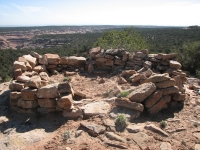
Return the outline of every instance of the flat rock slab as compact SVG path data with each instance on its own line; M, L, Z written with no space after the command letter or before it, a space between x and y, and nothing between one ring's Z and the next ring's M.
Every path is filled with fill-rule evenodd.
M153 124L149 124L151 125L146 125L145 128L146 129L150 130L156 133L158 133L167 137L170 135L164 131L158 127L157 127Z
M140 149L144 150L145 149L151 144L152 144L153 138L154 137L148 136L146 133L142 132L138 132L140 133L132 134L129 136L131 137L134 142L135 140L135 142L140 148Z
M89 134L92 134L94 136L98 136L99 134L103 134L105 131L106 129L107 128L101 125L98 125L93 123L85 122L81 122L80 125L88 129Z
M138 118L140 116L140 112L138 111L133 110L121 107L115 107L111 110L110 115L110 117L116 119L118 115L122 115L121 114L125 116L127 119L131 119Z
M195 144L195 150L200 150L200 144Z
M126 142L126 139L112 132L106 132L105 135L108 139L117 141L122 142Z
M89 116L99 115L103 115L109 113L110 109L111 109L111 105L109 103L101 101L97 102L95 102L87 104L81 107L82 111L83 109L84 115Z
M126 127L126 130L131 133L136 133L140 132L144 130L145 124L143 123L139 124L135 124L133 125L131 124Z

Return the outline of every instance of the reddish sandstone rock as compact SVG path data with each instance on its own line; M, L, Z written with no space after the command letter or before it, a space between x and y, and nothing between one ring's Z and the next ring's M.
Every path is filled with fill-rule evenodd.
M25 62L23 62L15 61L13 64L13 68L14 70L19 69L23 70L21 71L26 71L27 69L26 64L25 66Z
M36 94L37 89L25 88L21 90L21 98L24 100L36 100L37 99Z
M55 108L56 104L56 99L54 98L55 99L51 99L45 98L47 99L38 99L38 105L39 103L40 107L49 108Z
M16 81L18 80L14 80L10 83L9 88L11 91L21 91L24 87L24 83L20 82Z
M143 101L149 96L156 90L156 88L155 84L150 82L151 83L145 83L138 86L134 88L134 89L128 96L129 100L133 101L134 102L141 102Z
M17 105L18 106L22 108L28 109L29 108L34 108L38 107L38 102L36 101L28 101L21 99L19 99Z
M48 63L49 64L56 65L60 63L60 59L59 55L55 54L46 54L43 56L46 56Z
M38 88L37 94L36 94L38 98L54 98L59 97L58 87L58 83L53 84L49 85L43 87L39 89Z
M65 110L67 109L68 110L72 107L73 103L72 95L70 94L66 96L64 96L62 97L57 100L57 106L62 109L66 109Z
M162 92L159 90L156 91L152 94L146 99L145 100L145 107L148 108L152 107L162 96Z
M32 55L23 55L23 59L24 58L28 61L32 68L34 68L36 66L37 62L36 58L31 56Z

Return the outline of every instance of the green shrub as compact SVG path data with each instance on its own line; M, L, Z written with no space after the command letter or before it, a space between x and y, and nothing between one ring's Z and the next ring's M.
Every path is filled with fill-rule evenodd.
M119 130L124 130L126 128L127 124L127 120L125 116L121 114L122 115L118 115L116 121L115 120L116 128Z
M167 125L167 123L166 122L162 120L160 123L161 128L165 128Z
M199 124L196 122L194 122L194 127L198 127Z
M71 135L70 136L70 131L67 131L63 133L63 140L65 140L70 139Z
M67 76L68 77L64 77L63 81L71 81L71 77Z
M123 92L119 93L118 97L120 98L121 97L126 97L131 93L127 91L125 92Z

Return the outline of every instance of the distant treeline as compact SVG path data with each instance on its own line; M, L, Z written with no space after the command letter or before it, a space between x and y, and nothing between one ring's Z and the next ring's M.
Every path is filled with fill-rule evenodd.
M192 73L200 69L200 60L199 62L200 54L200 28L134 28L137 33L138 37L144 40L145 43L151 54L152 53L164 53L179 52L179 60L183 65L183 69L190 71ZM12 75L12 64L18 57L29 53L29 51L34 50L40 54L49 53L56 53L62 56L67 56L72 55L83 56L87 57L88 51L93 47L94 47L99 38L104 36L106 38L104 33L97 33L75 34L65 34L45 35L37 36L32 39L33 44L37 40L41 38L46 39L51 39L55 40L60 38L65 39L68 41L66 44L60 47L33 49L11 50L12 49L4 50L0 50L0 76L4 81L9 80ZM125 28L118 28L114 30L121 31ZM110 36L107 31L114 32L109 29L105 32ZM126 36L126 33L121 37ZM0 31L2 31L2 28L0 28Z

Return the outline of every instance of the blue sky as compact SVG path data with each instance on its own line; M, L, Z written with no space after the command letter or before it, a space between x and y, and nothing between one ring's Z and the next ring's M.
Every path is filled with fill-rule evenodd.
M200 0L0 0L0 26L5 26L9 25L14 26L49 25L154 25L177 26L200 25Z

